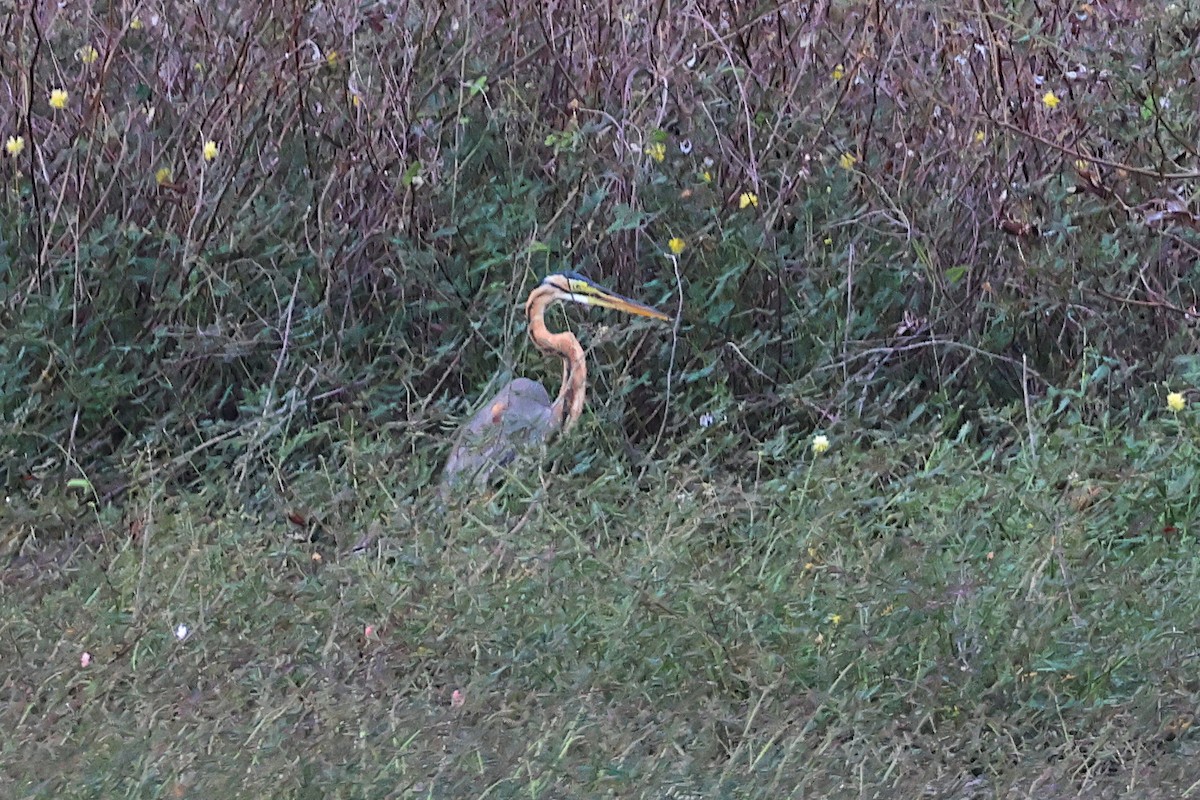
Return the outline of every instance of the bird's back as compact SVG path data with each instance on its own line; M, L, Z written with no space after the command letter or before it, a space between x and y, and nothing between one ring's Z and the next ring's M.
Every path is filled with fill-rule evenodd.
M478 486L486 485L496 468L508 465L522 450L542 444L554 429L554 424L549 395L539 382L519 377L506 385L462 427L456 437L455 446L447 462L443 475L443 484L450 485L473 483Z

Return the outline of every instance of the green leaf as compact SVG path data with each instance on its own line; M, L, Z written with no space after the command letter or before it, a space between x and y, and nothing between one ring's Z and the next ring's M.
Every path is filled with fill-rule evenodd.
M959 265L945 270L945 275L948 281L952 284L957 284L966 274L969 268L965 265Z
M626 204L619 204L615 211L615 219L606 230L607 234L628 230L636 230L644 228L650 216L644 212L637 210Z
M417 175L421 172L422 166L421 161L414 161L406 170L402 178L402 181L405 186L409 186Z

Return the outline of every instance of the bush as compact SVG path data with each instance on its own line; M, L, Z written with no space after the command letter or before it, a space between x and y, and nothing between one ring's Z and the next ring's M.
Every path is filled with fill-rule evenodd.
M851 419L866 425L937 425L941 415L1035 398L1085 375L1095 413L1137 419L1149 387L1174 375L1172 360L1196 351L1196 219L1186 201L1197 129L1191 11L1151 6L1022 8L984 18L953 6L820 6L819 17L797 8L647 4L597 12L594 8L324 4L306 10L280 5L198 7L164 1L130 16L78 6L13 19L0 85L17 102L0 111L4 191L0 219L0 415L13 423L0 441L9 491L33 476L93 474L120 492L132 453L157 454L177 479L232 465L254 475L273 436L322 424L404 418L412 435L431 434L483 392L497 369L552 375L524 345L518 302L543 272L572 267L681 314L678 338L632 326L592 356L640 378L620 383L598 370L601 389L627 398L626 434L681 436L707 408L736 417L734 448ZM308 464L320 449L297 448L290 456Z

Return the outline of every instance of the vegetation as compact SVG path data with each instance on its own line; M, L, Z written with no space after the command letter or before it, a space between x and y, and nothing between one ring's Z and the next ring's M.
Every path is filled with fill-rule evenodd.
M160 3L69 4L6 12L0 53L0 301L0 588L0 782L22 797L587 797L1197 797L1196 662L1200 655L1198 249L1191 195L1200 173L1195 11L1157 4L650 4ZM519 304L542 274L570 267L676 314L674 327L559 312L590 349L593 390L585 420L534 469L514 470L494 492L447 505L434 488L455 425L512 373L558 380L525 339Z

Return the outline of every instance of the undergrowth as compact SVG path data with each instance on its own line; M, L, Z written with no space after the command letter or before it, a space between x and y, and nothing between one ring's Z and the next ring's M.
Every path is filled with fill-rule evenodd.
M621 327L592 358L622 365L639 379L617 389L633 406L621 423L631 440L681 436L709 406L728 400L745 411L735 450L751 448L782 426L933 424L942 412L1036 398L1102 365L1105 413L1133 421L1158 403L1157 388L1195 370L1195 221L1188 204L1196 125L1190 12L1180 7L1056 4L988 14L942 5L719 6L531 7L360 4L208 6L163 2L103 11L81 4L7 15L0 73L3 203L0 219L0 407L5 489L87 478L110 500L128 489L135 453L150 453L181 486L231 470L252 475L284 434L354 413L372 424L403 419L426 434L463 413L496 371L536 369L519 331L519 301L543 273L570 267L673 312L681 320L671 336Z

